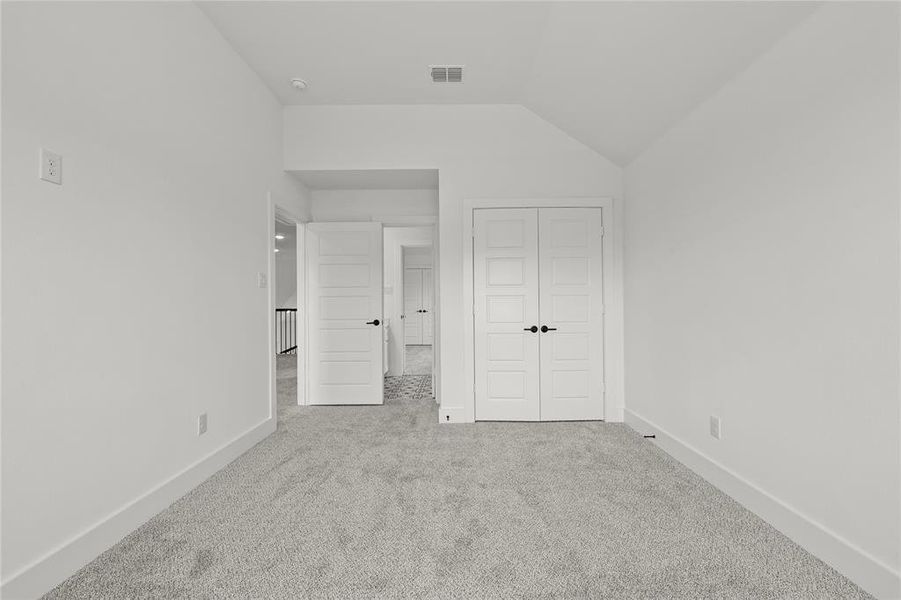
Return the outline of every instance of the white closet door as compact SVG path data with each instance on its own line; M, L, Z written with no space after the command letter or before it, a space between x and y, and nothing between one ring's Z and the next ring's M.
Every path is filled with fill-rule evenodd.
M421 311L422 297L422 269L416 268L404 268L404 338L405 344L417 345L422 343L422 315Z
M603 358L602 216L600 208L577 208L543 209L539 210L540 324L542 328L540 347L541 379L541 420L594 420L603 418L603 363Z
M422 300L421 307L422 312L421 317L422 343L426 345L433 345L433 327L432 294L433 288L432 273L432 269L428 268L422 270L422 289L421 296Z
M538 326L538 209L482 209L474 211L474 253L475 367L476 420L535 421L540 419L539 390L539 333L530 332L529 328Z
M383 404L382 337L382 228L380 223L312 223L307 226L308 321L309 399L311 404Z

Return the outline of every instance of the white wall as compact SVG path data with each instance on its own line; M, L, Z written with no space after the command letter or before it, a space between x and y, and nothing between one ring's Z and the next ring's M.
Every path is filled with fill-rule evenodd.
M385 288L384 301L384 308L391 330L390 354L389 361L390 375L398 376L403 374L404 349L404 323L400 316L404 313L403 300L403 274L404 247L430 245L434 243L434 227L385 227L384 232L384 284Z
M431 189L401 189L395 190L373 189L340 189L336 190L315 190L311 191L312 203L312 216L314 221L390 221L396 217L419 216L433 216L438 214L438 191Z
M625 273L627 410L731 472L735 479L758 489L764 513L782 503L797 514L776 524L873 592L889 598L899 567L899 275L899 27L898 4L835 3L824 6L634 161L626 170ZM708 416L722 417L724 436L719 442L708 434Z
M2 8L2 209L2 542L4 597L27 597L40 594L220 465L274 427L269 405L268 291L257 287L257 273L268 271L270 219L266 192L298 214L308 213L299 184L281 171L282 114L278 102L192 3L3 3ZM62 187L38 180L38 149L43 146L63 155ZM197 414L209 414L209 430L202 438L195 435Z
M440 285L437 355L442 373L454 375L438 379L441 421L471 421L474 417L473 395L458 375L473 369L464 359L464 334L460 325L464 320L462 247L469 240L463 240L463 201L467 198L537 198L587 196L607 196L622 200L622 173L618 167L519 105L420 105L416 106L293 106L285 109L285 170L439 169L439 229L437 255Z

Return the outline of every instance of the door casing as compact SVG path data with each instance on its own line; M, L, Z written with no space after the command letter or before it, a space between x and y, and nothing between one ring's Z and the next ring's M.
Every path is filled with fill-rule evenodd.
M463 406L453 408L442 406L438 419L443 421L453 415L453 422L475 422L474 301L473 224L474 210L482 208L565 208L598 207L603 209L603 260L605 300L604 353L605 392L603 420L609 422L623 422L623 355L622 262L622 221L618 204L612 197L561 197L547 198L465 199L463 225L463 260L464 276L463 280L464 386Z
M301 353L306 349L305 334L305 271L304 267L305 221L278 201L277 197L271 191L267 193L268 217L267 254L267 297L268 313L267 317L269 360L269 417L274 419L277 414L277 359L272 351L275 346L276 271L275 260L275 221L278 220L292 224L296 227L297 260L296 287L298 306L296 339L304 344L295 355L298 377L298 381L303 381L305 377L306 355ZM297 386L297 405L304 405L305 391L303 386Z
M437 243L420 244L416 243L406 243L403 247L432 247L432 306L434 327L433 334L432 387L436 404L441 405L440 330L440 308L438 299L440 295L439 260L439 251ZM298 298L302 300L303 308L299 307L298 314L298 341L302 343L303 350L309 347L308 333L309 329L306 307L309 301L308 293L306 243L307 226L310 222L297 219L298 229ZM438 231L438 218L432 215L406 216L387 215L378 220L384 227L429 227L433 229L433 239L437 241ZM298 352L298 405L310 405L309 372L309 353L304 351L302 356ZM271 369L271 411L276 411L276 401L275 393L276 385L275 362L273 358ZM395 271L403 272L403 261L399 257L395 265ZM270 271L274 271L273 245L270 249ZM269 236L271 241L274 235L274 221L270 219L273 224Z

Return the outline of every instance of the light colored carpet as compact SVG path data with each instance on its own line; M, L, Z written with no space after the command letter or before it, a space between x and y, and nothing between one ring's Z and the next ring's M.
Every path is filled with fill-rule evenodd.
M430 375L432 371L432 345L407 345L405 348L405 374L410 375Z
M143 599L440 598L779 599L867 599L859 589L622 424L581 423L438 425L435 403L425 397L430 377L389 378L384 407L280 407L279 430L46 595L48 599L134 600Z
M286 408L296 407L297 403L297 355L277 355L276 374L277 396L277 404L280 419L282 414Z

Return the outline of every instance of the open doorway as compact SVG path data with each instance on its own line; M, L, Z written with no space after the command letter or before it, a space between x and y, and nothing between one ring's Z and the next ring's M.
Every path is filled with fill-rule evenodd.
M425 399L434 399L435 354L433 350L436 343L436 267L434 257L436 229L432 224L411 226L386 226L384 230L385 282L384 302L386 321L386 397L409 395Z
M403 308L404 360L403 375L431 375L433 358L434 324L433 293L434 285L432 251L431 246L402 246L403 278Z
M438 280L438 172L432 168L411 170L321 171L294 171L311 192L311 219L300 231L304 239L302 284L306 298L300 324L305 331L301 379L301 405L323 405L384 404L389 400L417 399L438 402L435 393L439 382L440 344ZM413 310L428 310L426 320L425 337L418 345L429 347L418 375L405 375L406 345L404 298L404 248L421 248L427 252L432 278L425 277L430 308L418 306ZM377 230L378 238L369 237Z
M273 287L274 293L274 329L273 334L276 365L276 384L277 402L279 417L283 416L285 410L298 406L298 354L300 347L298 340L298 333L297 228L297 224L276 215L274 241L275 263Z

